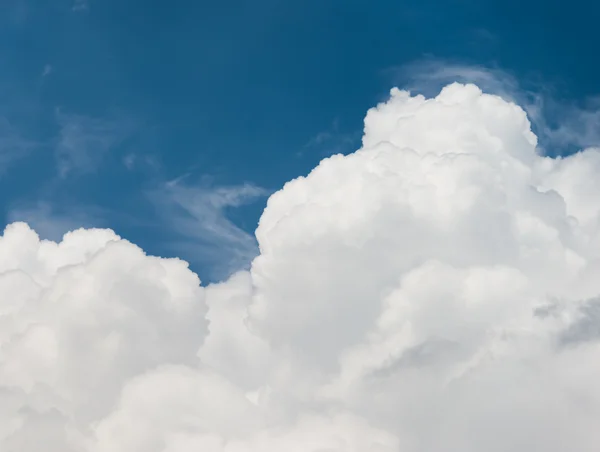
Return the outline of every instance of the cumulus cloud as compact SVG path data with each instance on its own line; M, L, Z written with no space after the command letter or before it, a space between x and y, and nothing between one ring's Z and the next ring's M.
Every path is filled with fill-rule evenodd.
M291 181L270 197L256 232L260 253L249 268L218 284L203 286L183 261L153 257L108 230L76 230L57 243L42 240L24 223L8 226L0 243L0 449L8 451L91 452L282 452L362 452L595 451L600 441L600 343L598 329L600 285L600 182L593 176L600 168L600 150L591 148L569 157L554 159L541 155L524 109L471 85L451 84L431 98L394 89L389 99L367 112L361 149L350 155L326 158L307 176ZM245 194L234 192L200 198L214 206L236 205ZM197 198L184 191L180 199Z

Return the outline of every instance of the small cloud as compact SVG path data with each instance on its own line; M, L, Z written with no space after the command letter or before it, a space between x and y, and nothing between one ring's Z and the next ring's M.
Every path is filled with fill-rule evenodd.
M160 165L155 156L146 154L147 155L133 153L129 153L122 158L122 163L128 171L132 171L142 169L146 170L155 171L159 169Z
M60 128L60 136L56 151L59 175L63 178L72 173L87 173L94 172L102 162L105 156L122 142L131 132L130 121L123 119L114 119L94 118L82 115L59 113L57 117Z
M53 68L50 64L46 64L43 69L41 77L46 77L52 73L53 69Z
M173 246L177 251L187 253L186 259L201 256L206 264L211 264L213 278L225 277L233 272L247 267L251 261L258 253L257 243L255 237L235 224L227 215L229 209L241 207L255 202L259 199L268 195L269 191L251 184L222 187L213 187L184 185L183 181L187 175L166 183L161 189L148 194L158 208L168 227L181 238L173 241Z
M136 156L133 154L127 154L123 159L123 163L125 167L129 170L131 170L133 169L136 162Z
M89 10L89 0L75 0L72 7L72 11L79 12L81 12Z

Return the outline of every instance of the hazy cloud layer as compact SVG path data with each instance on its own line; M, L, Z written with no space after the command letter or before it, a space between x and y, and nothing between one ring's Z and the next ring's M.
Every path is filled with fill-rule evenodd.
M347 156L338 155L325 159L307 176L291 181L270 197L256 233L260 251L250 270L237 273L222 283L204 287L183 261L153 257L107 230L77 230L58 243L42 241L23 223L10 224L0 241L0 450L8 452L78 452L463 452L498 451L595 452L600 444L600 336L597 325L600 284L600 151L594 148L557 161L540 155L525 110L499 97L484 94L474 85L452 84L432 99L393 89L390 99L367 112L361 149ZM171 199L193 217L197 210L213 212L203 227L217 243L243 240L219 216L223 209L258 195L251 187L211 192L171 185Z

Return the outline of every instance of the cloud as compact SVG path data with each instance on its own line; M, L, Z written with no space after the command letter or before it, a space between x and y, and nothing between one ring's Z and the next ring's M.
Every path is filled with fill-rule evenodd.
M395 81L411 92L432 95L442 87L451 82L474 83L487 92L501 96L520 105L527 113L540 142L542 151L552 155L566 155L589 147L600 146L600 103L597 98L592 97L579 104L560 99L555 88L546 80L542 83L539 78L519 79L508 72L497 67L463 63L433 58L428 58L399 67L392 68L387 72Z
M172 244L179 253L187 255L188 259L197 260L212 267L212 277L227 277L231 272L246 268L258 252L257 242L253 236L235 224L228 216L229 210L241 207L252 203L268 194L266 190L251 184L246 184L237 186L211 187L203 185L184 185L184 177L165 184L162 189L153 191L149 195L151 200L155 203L169 228L177 233L182 239Z
M270 196L256 232L260 253L249 268L220 283L203 286L182 260L153 257L109 230L77 230L58 243L42 241L23 223L10 224L0 241L0 450L29 452L43 447L50 452L186 452L194 449L210 452L406 452L595 451L600 440L598 428L600 356L597 304L600 289L600 181L595 175L600 165L600 149L590 148L572 156L554 159L541 155L526 112L515 104L470 85L450 84L432 98L393 89L390 98L367 112L361 148L353 154L333 156L322 161L308 176L295 179ZM254 199L260 190L249 186L215 190L184 185L180 179L165 187L166 196L190 217L181 230L218 243L247 243L222 217L223 209Z
M472 83L489 92L493 92L509 100L515 100L516 96L521 96L520 82L511 74L499 68L453 62L432 58L426 58L398 67L392 68L391 71L394 77L402 81L402 86L408 91L422 92L427 95L432 95L449 82Z
M100 165L109 152L113 150L125 140L131 132L131 121L124 118L108 119L95 118L82 115L63 113L59 111L56 116L60 127L60 135L56 150L56 156L59 174L62 178L72 174L82 174L94 172Z
M74 2L71 9L75 12L81 12L89 10L89 0L74 0Z
M121 160L121 162L126 169L130 171L144 171L156 173L160 172L161 165L157 156L149 154L131 153L127 153Z
M123 159L123 164L128 170L132 170L135 167L137 158L135 154L127 154Z
M41 76L44 77L46 77L50 75L53 71L53 69L52 65L48 64L46 64L43 69Z

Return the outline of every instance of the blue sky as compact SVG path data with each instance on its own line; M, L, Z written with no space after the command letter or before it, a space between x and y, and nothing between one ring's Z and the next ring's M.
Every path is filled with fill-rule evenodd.
M476 81L486 89L508 95L530 106L543 145L550 154L563 154L598 142L600 67L597 55L600 4L593 1L550 2L544 1L404 1L310 0L299 2L267 0L218 2L176 0L169 2L130 0L4 0L0 6L0 199L4 223L22 219L31 223L42 236L55 239L77 226L109 227L153 254L184 257L204 280L216 280L250 259L255 251L252 233L269 193L314 167L323 158L336 152L351 152L359 146L365 110L384 99L393 85L433 92L449 80Z

